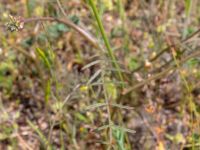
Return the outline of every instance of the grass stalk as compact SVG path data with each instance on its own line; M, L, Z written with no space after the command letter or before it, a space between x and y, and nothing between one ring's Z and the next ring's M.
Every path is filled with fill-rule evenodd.
M141 87L142 86L149 83L149 82L153 80L160 79L160 78L165 76L168 73L173 70L176 69L176 64L175 66L174 64L170 66L163 71L156 74L141 82L137 83L133 86L129 88L124 90L123 95L127 95L128 94L134 90ZM180 60L179 64L181 65L187 61L192 58L199 57L200 55L200 51L196 51L194 52L188 56Z
M181 68L181 67L178 60L177 60L176 56L175 49L172 48L171 51L175 64L178 70L184 85L187 91L189 97L188 98L189 104L190 114L192 126L193 126L194 122L193 112L194 114L198 119L197 111L195 107L192 107L195 105L193 101L193 98L191 92L192 90L190 86L189 85L188 81L187 81L185 76L182 72L180 68ZM193 138L192 139L192 150L194 150L194 148L195 142ZM191 126L192 134L194 133L194 128L192 127Z
M30 18L24 19L24 18L19 21L22 22L24 24L28 24L28 23L41 21L42 23L43 21L56 22L61 23L75 30L76 31L82 36L93 46L98 49L101 49L101 47L97 42L95 38L83 29L75 24L71 21L67 19L62 19L51 17L33 17L35 18Z
M105 76L105 72L102 72L101 75L103 81L101 82L104 82L103 87L103 92L105 100L105 101L107 108L106 107L108 116L109 131L109 145L108 150L110 149L112 145L112 141L113 137L112 136L113 134L111 126L112 126L112 122L111 111L110 101L108 97L108 94L106 90Z
M123 77L121 72L119 71L120 69L119 65L118 65L115 57L111 47L108 39L105 32L103 25L101 20L97 9L93 1L94 0L88 0L89 2L90 7L91 7L93 12L98 25L100 31L104 42L107 49L108 55L111 59L113 62L113 66L118 70L117 73L120 80L123 81Z

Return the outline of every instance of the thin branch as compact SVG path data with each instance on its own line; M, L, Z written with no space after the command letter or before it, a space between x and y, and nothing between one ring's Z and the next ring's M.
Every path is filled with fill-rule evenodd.
M163 53L166 53L164 52L171 50L169 49L177 46L177 44L173 44L171 45L170 45L167 47L158 52L159 53L148 61L152 62L156 60L156 59L160 57ZM195 36L200 32L200 27L199 29L184 39L179 42L181 43L185 43L189 41L189 40ZM137 68L132 71L132 75L135 71L136 72L140 70L144 67L145 64L143 62L142 64L137 67Z
M67 13L66 15L65 11L62 6L61 2L58 0L57 1L58 7L59 7L62 13L65 17L67 17Z
M54 22L52 21L58 22L70 27L79 33L86 39L87 39L87 41L91 43L95 48L100 49L101 49L101 47L98 43L95 38L90 35L90 34L80 27L75 24L69 20L65 19L61 19L50 17L36 17L34 18L22 19L22 22L25 24L32 22L43 21L47 21Z
M23 147L20 147L24 150L32 150L34 149L30 146L28 144L23 138L20 134L17 133L16 136L20 145Z
M130 89L123 90L125 91L121 94L125 95L129 93L138 88L139 88L144 85L150 82L150 81L158 79L164 76L172 70L174 70L176 67L176 65L173 65L169 67L163 71L153 76L152 76L149 78L143 81L138 83L134 86L129 88ZM193 53L181 60L180 59L180 64L182 64L190 59L195 57L200 56L200 50L198 51Z
M105 46L107 49L108 55L111 59L113 62L113 66L118 70L117 73L120 80L123 81L123 77L121 71L120 73L120 68L116 61L117 61L115 56L111 47L107 36L104 29L103 24L101 20L97 9L93 1L94 0L89 0L89 3L93 12L94 16L96 20L100 31L105 44Z

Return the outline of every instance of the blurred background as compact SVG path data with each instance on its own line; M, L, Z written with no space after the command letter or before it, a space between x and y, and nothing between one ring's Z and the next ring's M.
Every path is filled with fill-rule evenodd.
M84 0L0 0L0 127L0 149L5 150L37 150L41 149L98 150L110 149L123 150L200 150L200 69L200 46L199 41L200 1L196 0Z

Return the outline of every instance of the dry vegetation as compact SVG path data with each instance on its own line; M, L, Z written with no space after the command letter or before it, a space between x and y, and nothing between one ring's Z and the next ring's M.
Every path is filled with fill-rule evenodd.
M102 150L106 149L123 150L200 150L200 145L200 64L199 25L200 15L200 1L195 0L73 0L0 0L0 42L0 150L58 150Z

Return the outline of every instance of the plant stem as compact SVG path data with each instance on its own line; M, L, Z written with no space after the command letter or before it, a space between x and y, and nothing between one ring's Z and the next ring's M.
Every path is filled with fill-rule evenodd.
M101 49L101 47L97 42L95 38L90 35L90 34L80 27L75 24L69 20L65 19L61 19L50 17L37 17L33 18L30 18L21 20L25 23L23 24L26 24L31 22L44 21L53 21L58 22L70 27L79 33L86 39L87 39L87 41L91 43L95 48L100 49Z
M128 88L129 89L124 90L123 95L127 95L128 94L134 90L150 82L150 81L158 79L164 76L172 70L176 69L176 65L172 64L174 65L168 67L168 68L161 72L156 74L157 75L154 75L143 81L136 84L132 87ZM180 65L181 65L190 59L193 58L200 56L200 51L196 51L198 52L194 52L188 56L179 61Z
M165 48L161 50L157 53L157 55L150 59L150 62L152 62L156 60L158 58L164 53L170 50L170 48L176 47L177 45L182 43L186 43L192 38L197 35L200 31L200 27L199 29L184 39L179 42L181 43L176 44L172 44ZM144 67L144 63L141 64L135 69L130 73L133 74L133 73L138 71L142 69Z
M112 50L109 42L104 29L101 19L100 19L98 11L93 1L94 0L89 0L89 3L92 9L96 20L100 31L102 35L102 37L104 41L105 45L107 49L108 55L111 59L113 62L113 66L119 71L117 71L119 79L122 81L123 81L123 77L120 71L119 72L120 68L119 65L118 65L115 57Z
M103 85L105 102L107 107L108 120L109 128L109 147L108 148L109 150L112 145L112 141L113 137L112 136L113 132L112 131L112 126L111 128L112 124L111 111L110 101L108 97L108 95L106 89L105 76L103 72L102 75L102 79L104 83Z

